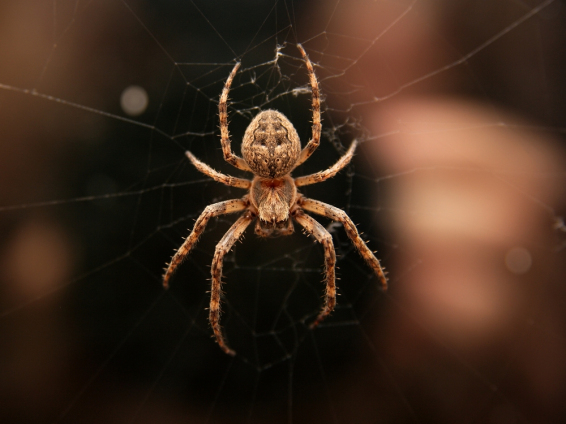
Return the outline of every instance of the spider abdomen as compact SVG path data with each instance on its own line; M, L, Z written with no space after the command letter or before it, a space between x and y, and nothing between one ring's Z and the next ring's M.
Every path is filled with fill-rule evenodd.
M299 156L301 149L299 137L293 125L282 113L274 110L267 110L259 113L251 122L244 135L242 145L242 154L244 159L254 173L265 178L279 178L289 173L293 168Z

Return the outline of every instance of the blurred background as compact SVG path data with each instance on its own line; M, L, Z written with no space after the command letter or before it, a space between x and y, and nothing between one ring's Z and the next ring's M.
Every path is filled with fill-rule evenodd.
M563 1L291 1L158 2L153 0L75 1L6 0L0 6L0 403L0 421L14 423L96 422L281 422L558 423L566 421L565 261L564 172L566 9ZM209 266L215 245L235 218L229 215L213 221L166 293L161 286L161 271L207 204L241 196L242 191L210 181L187 164L185 149L224 173L245 176L222 161L217 120L217 98L236 59L243 63L231 89L230 126L236 152L245 127L260 109L277 108L292 120L305 144L310 134L310 91L296 42L302 43L314 64L324 98L322 146L294 175L313 173L334 164L354 137L362 142L352 165L331 181L305 188L304 194L345 209L389 272L390 290L384 293L339 226L320 219L333 235L338 257L340 298L334 315L314 332L307 328L322 304L322 249L298 230L290 237L258 241L251 231L226 259L223 325L237 357L226 357L214 342L207 320Z

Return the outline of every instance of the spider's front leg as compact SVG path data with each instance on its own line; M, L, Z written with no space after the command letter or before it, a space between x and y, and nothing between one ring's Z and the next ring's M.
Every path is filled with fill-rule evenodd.
M386 275L379 261L368 247L360 236L355 225L346 213L337 207L316 200L300 197L297 201L298 205L306 210L326 217L343 224L346 233L356 248L368 265L372 268L379 279L383 290L387 290L388 285Z
M231 249L236 241L240 238L247 227L255 218L255 214L249 209L233 224L217 245L214 256L211 269L212 278L209 320L215 335L218 344L224 352L232 356L237 353L228 347L224 339L220 322L220 318L221 312L220 303L222 291L221 284L223 262L223 258Z
M293 217L306 231L314 236L318 242L322 245L324 250L326 282L325 303L324 307L315 320L310 326L311 329L317 326L333 311L336 304L335 266L336 260L335 251L331 235L322 225L299 208L293 210Z
M176 270L190 252L198 240L205 228L209 220L213 217L225 214L241 211L247 208L249 204L247 196L242 199L235 199L217 203L207 206L197 220L192 231L181 246L173 256L163 277L163 286L167 289L169 285L169 281Z

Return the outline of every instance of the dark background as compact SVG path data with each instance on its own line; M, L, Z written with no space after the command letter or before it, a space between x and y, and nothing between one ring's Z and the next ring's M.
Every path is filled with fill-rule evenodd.
M394 123L400 117L388 114L390 104L411 97L466 99L526 120L521 125L554 138L554 156L560 158L565 119L566 8L557 0L514 29L514 25L541 2L430 1L378 3L367 1L328 2L316 1L137 1L4 1L0 7L0 259L2 269L0 292L0 421L9 422L383 422L561 422L566 416L559 394L564 393L565 370L552 368L564 351L563 232L549 224L539 249L552 259L534 278L543 288L534 293L523 316L510 320L515 332L499 346L463 348L419 321L406 302L403 283L419 264L390 223L388 205L396 186L378 178L396 174L370 152L387 132L371 122L375 113ZM304 144L310 133L310 96L288 94L308 82L295 43L302 42L314 63L324 96L324 137L318 152L295 174L312 173L333 164L355 136L365 141L353 164L331 181L304 189L304 194L346 209L390 272L391 290L384 295L340 228L332 230L339 259L340 305L326 325L313 332L307 328L322 302L322 249L299 232L284 239L258 240L251 230L225 261L226 296L222 322L237 358L225 356L213 341L207 319L209 265L215 245L235 217L227 216L213 221L166 293L161 286L162 269L206 204L241 196L242 192L208 180L189 166L183 152L188 149L219 171L244 176L223 162L218 138L217 99L236 58L243 63L231 93L231 131L235 151L247 123L260 108L276 108L292 119ZM150 101L147 112L133 119L120 111L121 90L133 84L146 88ZM551 191L563 193L565 175L552 169L544 176L528 174ZM527 360L549 366L553 379L537 381L520 363ZM563 207L557 195L536 207L557 219ZM418 359L409 366L398 356L413 350ZM282 48L277 68L272 63L277 45ZM557 311L541 320L540 310ZM521 355L535 345L538 352ZM407 16L389 28L404 12Z

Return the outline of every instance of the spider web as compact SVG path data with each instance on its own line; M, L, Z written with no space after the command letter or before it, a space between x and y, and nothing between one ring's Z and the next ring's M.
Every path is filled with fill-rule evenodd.
M564 132L564 5L558 0L474 2L422 1L204 2L16 0L1 3L0 98L2 225L0 327L3 341L0 415L5 422L380 422L561 422L566 416L561 400L565 382L564 294L563 153L559 144ZM273 108L282 112L294 123L304 146L310 134L310 92L306 70L295 44L302 43L315 66L323 97L323 137L318 151L292 174L296 177L331 167L355 138L362 142L353 163L331 180L301 189L302 194L345 209L389 272L390 290L383 294L375 276L358 255L340 225L316 217L333 235L338 261L338 308L314 331L308 327L321 308L324 294L322 248L297 228L292 236L259 240L251 228L224 260L223 328L236 357L228 357L215 345L207 319L210 266L215 245L236 218L233 214L213 219L166 292L160 284L164 266L207 204L242 196L245 192L212 181L191 167L183 152L188 150L220 172L245 177L222 160L217 117L217 99L236 60L243 62L230 90L230 131L236 153L245 128L258 111Z

